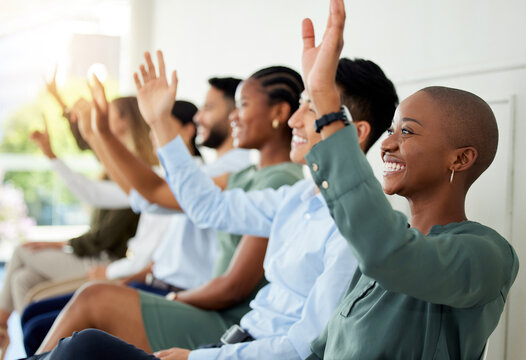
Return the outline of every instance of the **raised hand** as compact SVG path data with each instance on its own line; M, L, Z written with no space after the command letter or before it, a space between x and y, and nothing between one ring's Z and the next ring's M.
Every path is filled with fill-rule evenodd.
M109 106L107 101L103 84L102 84L94 73L92 80L92 82L88 84L92 97L91 124L92 129L96 132L100 134L109 133L110 131L108 116L108 112Z
M340 106L340 97L336 86L335 79L340 54L343 47L343 32L345 21L345 10L343 0L331 0L330 7L330 13L326 29L321 43L315 47L315 36L312 21L309 19L305 19L302 24L302 34L304 47L302 57L302 66L304 82L313 103L318 116L333 112L338 111Z
M56 84L56 79L58 64L56 64L55 67L53 76L51 80L49 81L45 81L47 91L52 95L55 96L59 95Z
M56 158L56 156L53 151L50 142L47 120L44 114L42 114L44 125L44 131L35 131L30 134L30 138L41 150L45 156L51 159Z
M145 52L145 58L148 69L144 65L140 65L141 81L138 74L134 72L134 80L136 85L139 108L146 122L151 126L155 123L169 117L174 103L177 91L177 85L178 81L176 71L172 71L171 84L168 83L166 76L163 55L161 51L157 51L158 66L159 70L159 74L157 77L155 67L153 63L149 52Z
M79 98L75 103L71 109L71 113L76 117L78 123L78 127L80 134L85 141L89 143L94 134L93 131L91 121L91 109L92 107L90 102L83 98Z
M53 76L51 80L49 81L44 80L45 82L46 88L48 92L52 95L59 104L62 107L63 111L67 108L61 97L58 91L56 83L56 79L58 64L56 64L55 67Z

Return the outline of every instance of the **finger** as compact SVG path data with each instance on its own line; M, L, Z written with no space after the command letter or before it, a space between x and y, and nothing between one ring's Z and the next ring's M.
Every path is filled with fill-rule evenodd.
M136 88L139 91L142 87L142 85L139 77L137 73L138 72L134 72L133 76Z
M315 37L314 30L312 22L309 18L303 19L302 26L303 49L303 51L306 51L310 49L315 47Z
M48 130L48 122L46 117L43 113L42 115L44 124L44 131L45 133L49 133Z
M345 14L345 8L343 0L333 0L331 1L330 10L330 22L332 27L342 28L343 30L346 15Z
M178 82L177 71L174 70L172 73L172 77L170 87L175 97L177 90Z
M147 71L146 70L145 66L142 63L139 68L140 69L141 75L143 79L143 83L146 84L149 80L149 76Z
M145 54L145 58L147 66L148 66L149 78L151 79L155 79L156 77L156 72L155 67L152 60L151 56L149 52L146 52Z
M158 63L159 71L159 77L165 79L166 79L165 65L162 51L158 49L157 54Z
M171 353L170 349L166 349L168 350L162 350L154 353L153 355L157 357L160 357L168 355Z

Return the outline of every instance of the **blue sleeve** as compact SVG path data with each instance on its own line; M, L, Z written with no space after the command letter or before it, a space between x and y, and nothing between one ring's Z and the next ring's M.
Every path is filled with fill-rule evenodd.
M193 223L202 228L212 228L234 234L268 237L274 216L286 191L285 186L277 190L267 189L260 191L245 192L239 189L224 191L217 187L209 177L205 175L193 160L180 137L178 137L157 151L167 174L167 181L173 193L187 216L191 219Z
M166 208L154 203L150 202L146 199L138 192L132 188L129 193L128 198L130 205L131 209L136 213L152 213L162 215L168 215L177 213L181 212L173 209Z

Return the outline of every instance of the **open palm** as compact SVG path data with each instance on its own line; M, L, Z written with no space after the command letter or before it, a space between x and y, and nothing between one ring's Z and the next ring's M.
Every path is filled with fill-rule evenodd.
M149 52L145 52L145 59L147 64L147 68L143 65L139 66L142 78L142 83L138 74L134 72L134 78L138 94L137 93L139 108L141 113L148 124L150 125L168 116L171 112L175 100L177 89L177 75L175 71L172 73L171 84L168 83L166 76L163 55L161 51L157 51L159 75L157 76L155 67L153 63Z
M302 57L302 66L304 82L315 105L320 104L320 96L325 97L333 95L338 93L336 88L335 79L339 58L343 45L343 32L345 20L345 10L343 0L331 0L329 20L321 43L315 47L315 38L313 25L311 19L305 19L302 24L302 34L304 46Z

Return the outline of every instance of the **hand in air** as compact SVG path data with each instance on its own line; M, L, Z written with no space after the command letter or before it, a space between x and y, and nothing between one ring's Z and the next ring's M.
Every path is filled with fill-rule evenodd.
M60 95L57 88L56 80L58 64L56 64L55 67L53 76L51 80L49 81L45 81L46 88L47 90L52 96L56 98L60 98Z
M318 116L339 110L340 104L340 97L336 86L335 79L340 54L343 47L343 32L345 21L345 10L343 0L331 0L330 7L330 13L326 29L321 43L315 47L315 38L313 25L311 19L304 19L302 25L302 34L304 47L302 57L302 68L305 85L315 106Z
M134 80L136 85L139 108L146 122L151 126L156 122L169 117L176 97L178 81L176 71L172 71L171 84L167 81L163 56L162 51L157 51L158 66L159 70L159 75L157 76L155 67L149 52L145 52L145 57L147 68L143 65L140 66L140 70L142 82L137 73L134 73Z
M110 131L108 116L109 106L107 101L103 84L99 80L96 75L93 75L92 81L88 84L92 97L91 124L91 126L95 133L103 134L105 133L109 133Z
M93 131L91 121L91 103L83 98L79 98L75 103L71 109L71 113L77 120L79 131L82 137L85 141L89 143L93 135Z
M56 157L51 147L49 134L47 120L44 114L42 114L44 125L44 131L35 131L30 134L30 138L40 149L44 154L48 158L52 159Z

